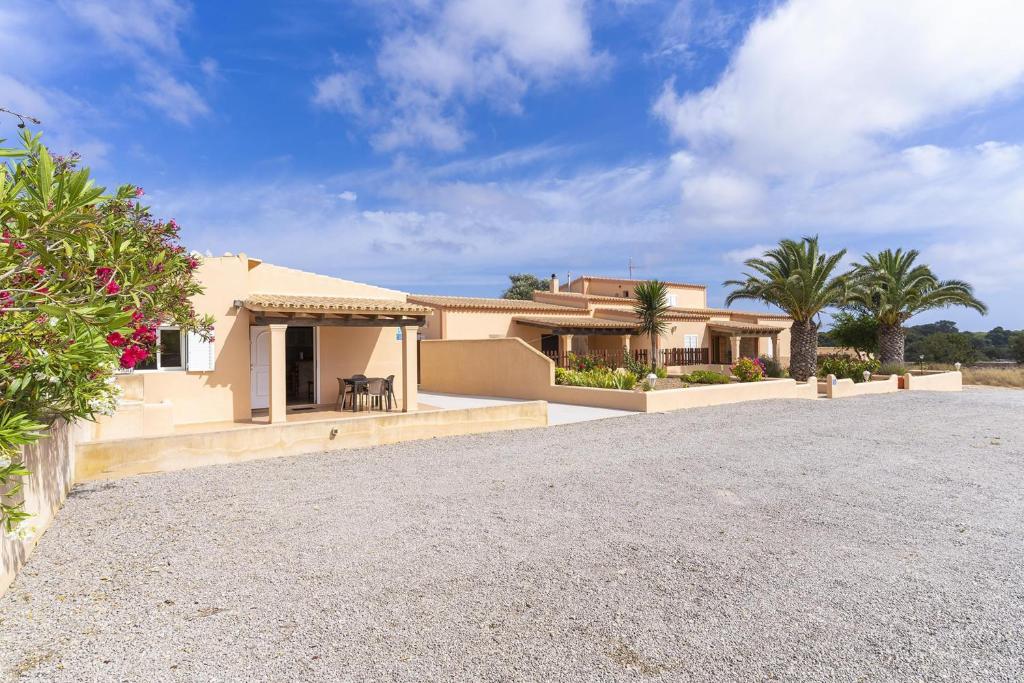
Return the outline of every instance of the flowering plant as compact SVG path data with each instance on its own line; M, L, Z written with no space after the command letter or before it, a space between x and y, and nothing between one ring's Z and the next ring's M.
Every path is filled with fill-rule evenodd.
M735 376L742 382L751 382L762 381L765 377L765 368L760 359L741 358L731 367L731 372Z
M179 244L177 223L155 219L140 202L141 188L125 184L111 194L91 182L88 169L78 169L78 155L52 157L37 135L23 132L21 149L0 149L0 157L11 160L0 165L0 369L0 519L9 533L24 528L27 515L13 499L27 473L20 459L21 448L39 438L53 421L95 417L116 408L117 388L112 377L117 368L132 368L156 350L156 326L167 321L209 337L212 323L196 316L188 298L202 291L193 274L198 262Z

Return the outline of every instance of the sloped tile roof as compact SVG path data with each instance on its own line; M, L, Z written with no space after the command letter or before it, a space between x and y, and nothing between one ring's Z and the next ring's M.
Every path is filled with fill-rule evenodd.
M622 330L626 332L636 330L636 323L626 321L614 320L603 318L595 318L584 316L543 316L539 317L527 316L517 316L512 319L522 324L550 328L599 329Z
M251 294L244 302L245 308L255 311L301 311L339 313L375 313L424 315L434 312L429 307L398 300L285 294Z
M736 334L774 335L786 329L787 327L759 325L755 323L749 323L738 321L717 321L708 323L708 329L712 331Z
M548 303L530 300L432 295L411 294L408 298L412 302L441 308L456 309L465 309L538 312L549 311L559 313L570 313L574 311L586 312L584 310Z

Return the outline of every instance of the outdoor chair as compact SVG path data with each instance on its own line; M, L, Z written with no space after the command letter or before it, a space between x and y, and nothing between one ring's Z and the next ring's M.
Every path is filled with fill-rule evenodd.
M369 380L366 386L366 392L369 398L371 411L375 407L383 411L384 405L384 401L388 400L388 408L390 411L390 399L387 392L388 388L387 380L380 378L374 378Z
M390 375L385 379L387 394L387 408L389 412L393 405L397 407L397 398L394 391L394 375Z
M365 393L367 388L365 383L367 379L365 375L358 374L348 378L337 378L339 383L339 396L336 405L336 410L341 411L345 409L347 399L351 395L351 406L354 412L356 409L360 393Z

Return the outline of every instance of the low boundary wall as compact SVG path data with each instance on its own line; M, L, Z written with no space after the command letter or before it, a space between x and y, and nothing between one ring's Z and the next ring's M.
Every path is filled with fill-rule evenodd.
M884 379L870 380L866 382L856 383L850 378L838 379L832 373L826 377L825 381L819 384L819 392L825 394L827 398L843 398L852 396L871 395L899 392L899 377L893 374Z
M547 405L541 401L459 409L376 415L354 418L315 420L287 423L256 425L211 432L197 432L141 438L131 438L78 443L76 457L75 481L117 478L136 474L171 471L202 466L389 444L420 439L547 426Z
M50 524L64 501L73 483L76 453L74 429L61 421L52 427L48 436L22 449L24 465L32 474L23 478L23 487L19 497L24 501L24 509L34 516L28 522L35 530L34 536L24 541L11 539L0 533L0 596L4 593L34 549L39 538Z
M498 338L474 340L423 340L420 345L421 390L434 392L537 400L639 412L658 412L755 400L782 398L817 398L817 381L812 378L808 383L799 383L791 379L775 379L751 383L708 386L646 392L629 392L620 390L555 385L555 363L519 338Z
M936 373L916 374L907 373L903 376L904 388L911 391L942 391L951 392L962 391L962 373L958 371L945 371Z

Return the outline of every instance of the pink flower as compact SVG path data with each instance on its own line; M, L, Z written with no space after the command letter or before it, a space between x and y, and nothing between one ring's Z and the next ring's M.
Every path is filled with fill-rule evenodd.
M96 269L96 276L102 284L111 280L113 275L113 269L108 267L100 267Z
M115 281L111 280L106 285L105 289L108 295L114 295L118 294L121 290L121 288Z
M137 187L135 190L135 195L136 197L140 197L144 195L144 189L141 187Z
M117 332L113 332L106 336L106 341L112 346L119 348L124 346L127 342L124 336Z
M132 345L125 348L120 358L120 363L121 367L126 369L133 368L140 362L144 360L149 356L149 352L144 348Z

